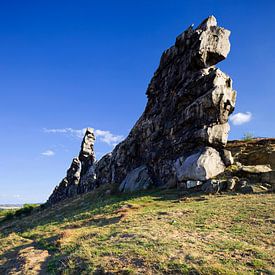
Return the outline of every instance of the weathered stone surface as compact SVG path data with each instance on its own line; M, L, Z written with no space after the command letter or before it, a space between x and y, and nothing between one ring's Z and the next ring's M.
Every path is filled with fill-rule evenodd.
M270 165L271 169L275 172L275 138L261 138L257 139L253 139L249 141L232 141L227 144L227 150L230 150L235 160L236 161L241 163L246 166L255 165Z
M70 167L67 171L67 175L55 189L51 196L49 198L47 203L51 204L55 203L68 197L72 197L80 193L83 193L89 191L93 182L95 181L96 177L94 170L95 155L94 152L94 145L95 137L92 128L87 128L86 132L83 139L80 152L78 157L73 159L72 163Z
M215 194L219 192L225 191L229 191L227 190L228 186L228 182L225 180L219 180L211 179L209 180L208 180L203 184L201 189L204 193L209 194Z
M202 191L207 194L215 194L219 192L220 190L220 185L219 181L211 180L209 180L205 182L202 187Z
M228 150L224 150L226 149L222 150L221 155L221 157L225 165L225 166L229 166L233 164L234 162L234 160L230 151Z
M226 191L233 191L235 187L239 180L237 177L234 177L227 180L227 187Z
M80 160L82 164L81 175L84 175L87 171L90 166L94 164L95 160L94 145L95 140L94 131L92 128L87 128L81 145L81 149L79 155L79 160Z
M201 181L189 180L186 182L186 188L188 189L193 188L199 186L203 184Z
M131 192L141 190L145 190L152 186L153 182L148 173L148 170L146 166L141 166L128 173L126 177L122 182L119 187L119 191L122 192Z
M202 181L207 180L219 174L225 170L225 166L221 159L220 155L218 151L211 147L206 147L204 150L190 156L185 159L182 165L179 164L179 160L177 161L175 166L176 168L178 179L180 181L187 180L189 179Z
M270 166L268 165L252 165L248 166L242 166L241 170L244 172L256 174L263 173L271 172L272 170Z
M78 184L78 183L80 179L81 163L79 159L78 158L74 158L70 167L67 172L67 178L68 182L72 183L73 184Z
M274 184L275 185L275 138L256 138L249 140L239 140L231 141L227 144L226 149L230 150L236 162L232 166L239 165L232 175L233 176L235 175L241 178L244 178L249 181L250 184L254 184L258 185L260 183L264 184L268 184L270 190Z
M262 176L262 181L268 183L269 183L275 186L275 171L270 171L272 172L264 173Z
M103 184L116 184L123 186L123 190L132 190L131 184L139 186L139 181L134 177L141 167L145 166L151 179L155 186L164 186L172 179L178 180L179 185L181 180L206 180L222 172L226 168L220 155L227 142L227 138L229 130L228 117L234 110L236 93L232 88L231 78L215 67L217 63L226 58L230 50L229 31L218 26L215 18L211 16L202 22L200 26L194 29L190 27L176 38L175 45L165 51L162 55L159 66L148 87L147 92L148 102L144 112L125 140L116 146L112 153L105 156L98 162L94 163L93 145L94 139L93 134L88 131L82 144L82 152L79 157L82 166L80 184L83 188L79 187L77 192L85 192ZM90 176L85 176L91 165L94 165L92 179L89 183ZM128 179L132 178L132 183Z
M249 185L247 185L238 189L238 192L245 194L253 193L254 191L253 186Z
M93 189L94 185L96 182L96 174L95 169L96 165L94 164L90 166L89 166L86 172L81 177L78 189L78 193L84 193Z

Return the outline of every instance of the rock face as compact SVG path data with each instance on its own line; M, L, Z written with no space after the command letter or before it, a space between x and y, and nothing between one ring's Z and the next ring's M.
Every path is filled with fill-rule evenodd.
M153 185L157 186L164 185L172 179L179 183L189 180L206 180L223 172L228 162L223 160L223 151L226 144L229 130L228 117L234 110L236 93L232 88L231 78L214 66L216 64L226 58L230 49L229 36L231 32L218 26L215 18L211 16L205 20L195 29L190 27L176 38L175 45L165 51L161 57L160 64L149 85L147 91L148 102L144 112L124 141L115 147L112 153L105 156L98 162L94 163L93 143L94 139L92 133L85 135L82 147L82 153L78 158L81 163L80 178L72 183L67 176L56 189L50 199L61 191L72 185L77 186L76 182L81 183L76 192L85 192L106 183L119 185L121 191L131 191L143 189ZM59 201L59 195L57 199L51 201ZM62 182L67 179L67 184Z

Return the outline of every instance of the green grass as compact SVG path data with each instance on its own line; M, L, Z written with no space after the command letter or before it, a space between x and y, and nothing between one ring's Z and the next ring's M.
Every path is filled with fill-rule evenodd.
M18 260L18 255L25 255L26 259L31 251L25 249L33 247L32 251L46 251L50 254L39 267L50 274L88 274L110 272L122 274L186 274L194 272L205 274L272 274L274 270L274 231L275 203L274 194L251 194L243 195L229 194L213 196L205 196L199 195L188 197L180 197L178 190L157 190L128 195L105 195L107 185L96 191L44 210L37 208L33 210L31 215L0 223L0 273L9 272ZM33 264L25 261L24 269Z
M7 210L5 209L1 210L3 209L0 209L0 220L3 220L6 216L11 210Z
M11 220L15 218L18 218L29 215L33 212L34 209L40 206L39 204L24 204L23 207L22 207L18 209L0 210L0 222L3 221L7 221Z

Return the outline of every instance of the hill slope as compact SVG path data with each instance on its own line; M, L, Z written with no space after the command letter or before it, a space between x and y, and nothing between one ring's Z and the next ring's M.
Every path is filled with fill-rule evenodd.
M84 274L112 274L116 273L121 274L143 273L150 274L164 273L169 274L185 274L191 271L206 274L233 274L262 272L267 275L275 272L274 265L274 234L275 199L274 194L264 193L240 195L234 194L227 194L211 196L197 195L187 197L179 194L179 190L155 190L140 194L122 195L106 195L107 185L94 192L89 193L70 201L66 201L49 209L35 210L33 214L16 220L7 221L0 224L0 274L73 274L77 273Z

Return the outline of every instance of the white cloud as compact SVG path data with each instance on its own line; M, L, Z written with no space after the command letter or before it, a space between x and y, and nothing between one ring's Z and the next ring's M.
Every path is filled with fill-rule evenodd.
M0 194L0 198L14 198L18 199L22 197L21 195L17 194L12 195L4 194Z
M42 130L46 133L58 133L65 134L75 137L79 138L83 138L84 134L85 134L86 128L80 129L67 128L55 129L49 129L45 128Z
M116 135L108 131L96 129L94 129L94 131L96 138L99 138L95 141L99 141L107 144L111 146L115 146L116 145L124 139L125 138L121 135ZM65 128L49 129L45 128L42 130L46 133L52 133L63 134L82 139L86 131L86 128L81 129Z
M123 136L121 135L115 135L110 132L111 131L95 130L95 136L99 138L100 141L108 144L109 145L115 146L116 145L123 140Z
M241 113L237 113L229 117L230 121L234 124L232 125L241 125L249 122L250 120L251 122L252 117L252 113L250 112L243 113L239 112Z
M55 155L55 152L51 150L45 150L47 151L40 153L44 156L50 157Z

